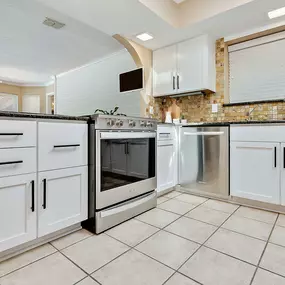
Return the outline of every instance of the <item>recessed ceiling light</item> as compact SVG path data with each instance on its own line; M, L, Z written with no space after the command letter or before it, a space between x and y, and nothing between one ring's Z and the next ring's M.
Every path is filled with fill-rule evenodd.
M268 17L271 19L283 16L285 15L285 7L282 7L282 8L271 11L268 13Z
M147 41L153 39L153 36L147 33L143 33L136 36L138 39L139 39L143 41Z

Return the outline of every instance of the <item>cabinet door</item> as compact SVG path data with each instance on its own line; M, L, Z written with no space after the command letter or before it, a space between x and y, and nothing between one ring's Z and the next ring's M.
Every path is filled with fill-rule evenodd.
M38 236L40 237L80 222L87 219L87 198L88 194L87 179L87 166L79 167L66 169L43 172L39 172L38 190L39 188L38 203L39 212L38 223Z
M154 51L153 56L153 95L158 96L172 94L176 93L176 45L171 46Z
M112 141L111 146L111 162L112 172L115 173L125 175L127 175L127 152L126 154L127 148L126 150L127 145L126 142L121 141L115 142L117 141Z
M37 219L35 203L36 195L36 174L31 174L27 175L22 175L11 177L0 178L0 252L32 240L37 237Z
M175 158L175 149L173 144L168 144L170 145L165 144L165 145L158 146L157 151L157 190L158 192L175 186L175 173L176 169Z
M149 152L149 145L148 140L135 140L133 141L128 143L128 156L127 167L128 171L127 175L132 177L143 178L143 179L148 178L149 162L149 156L147 155Z
M280 204L280 167L281 163L280 158L280 143L252 142L231 142L231 154L230 171L231 175L230 179L231 183L231 195L266 202L277 204Z
M201 90L203 83L203 62L204 44L203 39L203 37L196 38L177 44L177 67L178 87L177 85L178 92L183 92Z

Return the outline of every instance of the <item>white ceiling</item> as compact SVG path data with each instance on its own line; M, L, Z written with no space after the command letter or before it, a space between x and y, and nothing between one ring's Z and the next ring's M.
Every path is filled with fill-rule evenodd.
M268 11L284 6L284 0L187 0L179 5L190 5L191 1L195 4L192 12L194 15L206 11L211 6L216 15L202 21L197 20L194 24L179 28L174 27L149 9L138 0L53 0L37 0L53 8L81 21L88 25L104 32L110 35L119 34L134 40L143 45L151 49L155 49L204 33L212 34L215 38L226 36L264 25L274 22L269 20L267 16ZM136 35L143 32L148 32L154 36L154 39L146 42L142 42L136 39ZM228 10L222 13L217 13L220 7L222 11L223 6L229 6L232 2L236 8ZM203 11L199 11L199 3L205 6ZM169 0L164 0L166 5ZM275 22L283 19L275 19ZM244 5L238 6L239 2Z
M26 82L45 82L50 80L50 75L58 74L107 56L124 48L111 37L115 34L119 34L131 39L151 49L156 49L206 32L216 38L238 33L280 21L284 21L285 17L270 21L267 16L267 12L285 5L283 0L188 0L176 5L173 0L157 0L156 5L163 3L165 18L161 17L161 13L155 13L141 2L156 2L153 0L0 0L0 12L1 22L6 24L0 26L1 41L0 48L0 80L6 79L11 81ZM63 29L57 30L41 25L46 16L67 24ZM180 15L175 9L180 9L184 12L183 17L188 20L183 22L180 27L173 25L173 19ZM153 40L142 42L134 36L143 32L148 32L154 36Z
M0 0L0 16L1 20L0 31L1 38L0 51L0 80L5 80L13 82L32 84L41 84L51 80L50 76L64 72L71 69L99 59L115 52L123 48L119 43L110 36L77 20L52 9L34 0ZM67 24L63 29L57 30L43 25L42 23L46 16Z

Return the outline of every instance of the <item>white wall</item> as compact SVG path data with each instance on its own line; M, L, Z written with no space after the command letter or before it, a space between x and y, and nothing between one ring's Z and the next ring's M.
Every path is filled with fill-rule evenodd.
M133 69L137 68L130 54L125 50L122 51L100 61L64 74L59 76L57 79L56 106L56 114L79 115L93 114L96 108L105 110L114 108L115 106L119 106L119 112L127 114L129 116L140 116L140 91L135 91L130 93L120 94L119 91L119 74Z

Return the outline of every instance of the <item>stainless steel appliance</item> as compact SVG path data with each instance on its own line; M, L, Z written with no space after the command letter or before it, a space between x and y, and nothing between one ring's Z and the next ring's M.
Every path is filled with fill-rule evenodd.
M89 219L83 225L97 234L109 228L135 216L156 206L156 194L155 189L157 184L156 173L156 132L157 124L155 120L120 116L94 115L91 119L89 126Z
M179 159L179 184L184 190L188 190L193 193L203 194L207 193L218 197L225 197L229 195L229 126L224 126L220 127L214 126L207 127L203 126L198 127L184 126L179 129L179 142L180 146Z

